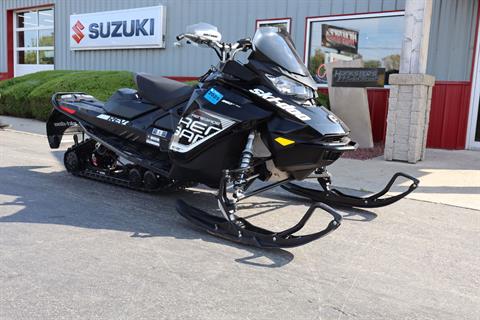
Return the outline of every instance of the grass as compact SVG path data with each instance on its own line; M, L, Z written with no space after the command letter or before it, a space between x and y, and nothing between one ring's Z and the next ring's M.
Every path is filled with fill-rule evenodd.
M78 91L85 92L94 96L100 100L105 100L118 89L126 87L131 88L135 88L132 73L124 71L71 71L55 70L35 73L0 82L0 114L20 117L33 118L40 120L46 120L52 107L50 101L51 97L55 92Z

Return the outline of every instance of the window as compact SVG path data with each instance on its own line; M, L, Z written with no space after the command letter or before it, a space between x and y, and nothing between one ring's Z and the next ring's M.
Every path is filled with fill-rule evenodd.
M390 12L388 13L355 15L332 17L307 18L307 29L305 57L305 61L310 72L317 83L326 85L327 81L325 67L325 63L341 60L363 59L365 67L382 67L386 69L386 82L390 73L398 73L400 62L400 55L404 30L404 12Z
M291 32L291 18L278 18L274 19L262 19L256 20L256 29L263 27L278 27L285 28L290 34Z
M45 8L43 9L33 10L16 13L16 26L15 30L16 50L16 64L23 65L54 65L54 12L53 8Z

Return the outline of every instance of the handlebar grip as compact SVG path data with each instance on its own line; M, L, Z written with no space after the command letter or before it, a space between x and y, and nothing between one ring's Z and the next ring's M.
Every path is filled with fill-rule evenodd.
M184 34L180 34L176 36L177 41L181 41L185 36Z

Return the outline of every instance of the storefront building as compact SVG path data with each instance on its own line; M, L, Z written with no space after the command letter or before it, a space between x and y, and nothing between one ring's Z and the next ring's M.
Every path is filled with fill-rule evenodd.
M366 66L386 68L386 74L398 72L404 28L405 0L242 0L237 1L217 0L124 0L120 1L70 0L0 0L0 80L44 70L128 70L136 72L147 72L183 80L193 79L204 73L209 66L216 63L216 57L210 51L176 44L175 36L184 31L187 25L199 22L206 22L216 25L227 42L254 35L255 29L264 25L282 25L289 30L298 50L319 86L320 91L327 92L322 65L333 59L362 58ZM435 76L427 143L428 147L448 149L480 149L480 121L479 117L480 77L478 29L479 6L477 0L433 0L428 56L427 73ZM370 88L368 93L374 141L383 141L385 137L389 90L388 85L383 88ZM328 26L348 30L357 30L352 39L355 50L340 52L324 46L321 31ZM142 35L151 36L149 41L140 40Z

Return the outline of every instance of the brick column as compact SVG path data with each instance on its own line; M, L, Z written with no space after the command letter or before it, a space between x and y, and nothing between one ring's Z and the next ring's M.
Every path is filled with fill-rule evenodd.
M411 163L424 159L429 118L432 88L435 78L425 74L427 62L429 37L432 9L432 0L406 0L405 7L405 26L400 63L400 73L389 77L390 92L387 121L387 131L384 156L386 160L392 160L407 161Z
M398 74L391 75L389 81L391 85L389 100L389 109L387 119L387 130L384 156L386 160L393 160L406 161L413 163L424 159L429 120L432 91L435 79L433 76L422 74Z

